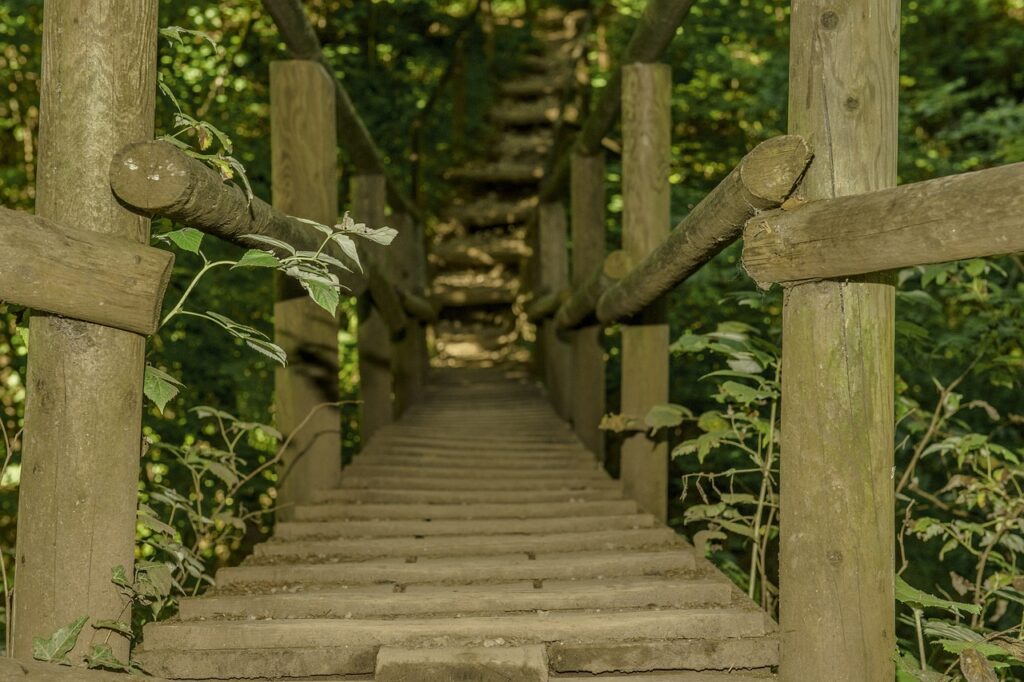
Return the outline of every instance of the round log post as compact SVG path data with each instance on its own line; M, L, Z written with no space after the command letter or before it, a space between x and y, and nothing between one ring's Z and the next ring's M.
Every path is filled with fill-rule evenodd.
M423 386L428 365L426 337L426 326L419 316L409 316L404 337L394 346L395 402L396 416L403 412L418 399ZM389 275L392 282L415 294L423 294L426 288L427 278L426 246L422 224L415 222L409 215L399 213L391 216L392 226L399 230L399 234L389 251ZM403 297L403 303L413 303L410 297ZM429 311L430 316L437 316L431 307Z
M32 316L25 412L25 430L16 551L17 593L15 601L13 655L31 660L33 637L46 637L81 616L130 622L129 606L110 578L114 566L133 567L143 399L144 336L77 320L37 313ZM148 243L150 221L121 208L109 189L108 170L113 155L126 142L152 139L154 121L158 1L46 0L44 11L39 167L36 208L42 218L138 243ZM129 641L114 632L86 630L79 639L70 659L79 660L94 642L108 641L119 659L128 660Z
M894 279L889 273L842 280L800 284L787 289L783 310L780 607L782 681L825 679L838 681L892 680L894 675L894 499L892 475L894 439ZM807 138L816 155L799 191L801 199L811 200L868 192L896 184L899 0L853 0L841 4L825 0L793 2L789 110L790 132Z
M358 300L359 320L357 344L359 359L359 380L361 405L360 420L361 441L365 446L377 430L393 421L392 384L392 352L391 333L381 314L373 304L372 295L366 294ZM354 220L372 227L385 225L386 185L384 175L355 175L351 182L351 213ZM366 244L360 244L361 253L374 255L374 262L384 262L382 250Z
M605 253L605 160L603 154L588 156L572 154L570 193L571 198L572 282L574 289L583 286L595 264L603 262ZM605 411L605 369L603 340L604 330L600 324L592 324L571 332L572 364L572 383L574 394L580 398L573 401L571 418L575 432L582 442L603 461L604 457L604 433L598 428Z
M553 291L565 290L569 282L568 228L565 207L561 202L545 202L538 207L538 259L540 285ZM543 350L543 376L549 395L556 410L563 419L571 419L572 372L571 345L561 338L553 319L548 318L542 322L539 336Z
M290 519L294 505L308 501L315 490L332 487L339 481L341 465L341 422L338 408L316 408L320 404L339 401L338 320L312 301L294 279L275 273L276 300L274 309L275 340L288 354L288 366L277 368L275 376L276 428L288 435L313 411L317 411L285 452L278 477L278 518ZM282 212L330 225L337 221L337 151L333 81L320 64L306 60L272 61L270 71L272 171L273 206Z
M659 245L670 231L670 199L668 175L670 163L670 123L671 69L665 64L634 64L623 67L623 196L624 200L623 247L633 262L639 262ZM641 417L654 405L667 402L669 397L669 334L665 305L662 299L622 326L621 409L624 414ZM664 521L667 515L668 450L664 439L651 439L644 431L626 436L621 449L621 476L626 493L634 498L642 509Z

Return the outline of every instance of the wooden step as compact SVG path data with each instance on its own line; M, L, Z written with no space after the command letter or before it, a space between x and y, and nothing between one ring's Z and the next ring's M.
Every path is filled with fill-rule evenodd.
M390 462L382 457L373 459L358 457L345 471L343 478L372 479L413 477L411 478L480 479L549 479L556 482L605 481L609 480L608 474L593 459L587 465L582 462L574 466L567 465L557 468L508 467L500 460L480 462L476 465L424 467L420 464L402 464Z
M516 299L516 291L508 288L500 287L467 287L441 286L435 285L430 297L436 305L447 308L505 305L511 305Z
M371 465L414 467L426 472L436 469L455 468L479 470L509 470L542 472L562 469L597 468L597 460L588 453L577 456L558 455L547 457L495 457L481 458L451 453L395 453L383 448L378 448L358 455L346 472L358 466Z
M621 490L618 484L609 479L595 478L575 481L563 478L525 477L498 479L487 477L462 478L438 477L429 477L422 475L365 476L353 475L342 477L340 484L341 489L392 489L454 492L461 491L490 491L513 492L543 491L548 490L571 492L606 488L616 490Z
M675 533L666 527L652 528L535 534L529 535L501 534L424 537L420 538L389 538L314 540L272 540L257 545L251 558L252 563L270 563L298 558L311 562L359 561L392 557L416 558L423 557L487 556L513 553L536 554L548 552L565 552L674 547L686 547Z
M573 580L651 575L694 570L696 563L692 548L669 546L655 550L555 552L539 552L531 557L525 553L451 558L423 558L408 564L404 558L380 559L362 562L327 564L310 564L296 563L272 565L245 565L221 569L216 576L219 591L238 592L265 591L269 586L285 590L306 590L331 586L382 584L466 584L506 582L521 580Z
M498 125L519 127L551 125L558 121L561 111L561 105L558 97L544 97L533 101L521 102L502 101L489 114L492 121Z
M538 184L543 177L543 165L514 162L505 162L503 163L477 163L448 171L446 178L450 180L477 183L504 184Z
M637 577L629 579L593 579L573 581L532 581L461 586L411 585L398 592L390 585L377 585L309 592L187 598L180 601L179 619L184 620L227 618L285 619L290 618L369 618L405 616L518 613L547 611L610 609L702 607L731 604L733 585L723 576L707 578L681 578Z
M568 73L564 72L560 75L532 75L511 80L499 85L499 92L503 95L511 97L537 97L547 95L559 95L567 85Z
M595 640L587 643L581 641L557 643L548 647L549 665L554 672L593 673L647 672L662 670L688 670L755 671L764 675L770 673L770 667L778 665L778 641L774 635L745 637L741 636L719 638L710 634L696 639L640 641Z
M492 266L497 263L518 264L521 260L530 256L533 252L521 239L509 237L468 237L459 239L451 239L433 247L429 258L436 267L459 267Z
M515 647L501 646L410 648L383 646L377 654L374 678L376 682L434 682L464 680L476 682L548 682L548 667L545 647L537 645Z
M621 529L652 528L656 523L654 517L647 514L630 514L613 516L553 518L465 520L352 521L279 521L274 528L274 538L281 540L312 538L324 539L331 538L420 537L439 536L558 533Z
M496 195L468 204L450 207L447 212L449 216L463 225L470 228L482 228L520 224L526 222L536 210L536 200L532 198L511 201L501 200Z
M359 504L332 503L301 505L294 508L294 519L303 521L420 519L425 520L462 519L501 519L562 518L580 516L592 516L599 517L636 513L637 507L633 500L612 500L614 501L537 503L520 505L498 504Z
M627 674L593 675L584 675L568 674L555 677L549 677L549 682L707 682L764 682L778 679L771 671L733 670L720 670L718 671L683 672L636 672Z
M391 488L365 489L330 489L314 491L311 498L315 502L398 503L446 504L505 503L518 505L545 502L562 502L608 500L621 500L623 496L621 489L610 487L572 490L486 491L464 490L459 491Z

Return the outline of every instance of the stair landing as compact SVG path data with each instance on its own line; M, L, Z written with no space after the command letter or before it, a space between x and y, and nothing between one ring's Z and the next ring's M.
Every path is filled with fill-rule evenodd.
M405 680L430 679L486 680L491 670L506 680L567 679L705 682L766 679L778 659L774 623L677 534L637 508L553 411L541 390L515 369L437 371L422 400L395 424L380 431L344 473L339 488L321 491L315 503L302 506L241 566L219 571L217 588L201 598L183 600L178 619L148 626L139 658L151 673L175 680ZM509 661L527 661L507 675Z

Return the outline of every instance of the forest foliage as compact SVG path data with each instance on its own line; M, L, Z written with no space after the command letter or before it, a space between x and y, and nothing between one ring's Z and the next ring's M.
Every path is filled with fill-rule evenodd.
M958 654L971 642L1012 680L1011 664L1022 659L1024 517L1024 405L1020 400L1024 361L1024 261L1012 256L903 270L897 296L897 568L907 589L900 591L900 666L907 680L921 676L922 659L935 675L959 675ZM671 407L656 417L675 445L673 522L683 533L701 538L718 564L767 609L775 609L780 293L754 291L732 247L675 293L670 304L673 339ZM212 331L205 321L178 315L150 344L147 362L183 384L162 408L147 408L137 557L155 592L142 596L141 619L169 613L165 595L171 577L186 592L200 591L218 565L236 563L270 528L275 490L272 464L282 439L269 425L274 360L250 350L242 338ZM305 3L326 53L384 154L392 174L428 211L443 206L449 194L442 172L486 144L486 110L528 41L526 28L490 19L472 0L310 0ZM1024 160L1024 0L910 0L903 2L900 92L900 183ZM756 143L786 130L789 4L781 0L699 0L666 56L673 73L672 220L682 218ZM285 54L271 20L254 0L161 0L161 25L203 32L160 42L161 81L174 96L158 98L157 134L174 132L176 109L227 134L255 194L269 198L269 62ZM37 147L42 0L1 0L0 16L0 204L31 211ZM269 333L272 289L268 270L223 267L192 292L194 305ZM588 51L591 86L602 88L645 3L641 0L598 0L563 4L591 7L595 18ZM0 303L0 417L11 439L21 427L26 352L25 311ZM11 459L0 485L0 547L6 567L12 568L19 468L16 442L2 453ZM622 205L617 132L611 133L607 181L609 249L619 240ZM353 305L342 299L342 396L358 397ZM204 263L198 254L180 250L167 301L177 301ZM618 401L617 335L608 330L610 408ZM358 449L355 409L345 406L345 456ZM209 239L203 249L212 262L241 257L232 248ZM522 2L507 0L488 4L498 19L522 11ZM166 548L188 547L190 559L169 570ZM339 186L340 205L347 205L347 173ZM175 229L157 222L155 235Z

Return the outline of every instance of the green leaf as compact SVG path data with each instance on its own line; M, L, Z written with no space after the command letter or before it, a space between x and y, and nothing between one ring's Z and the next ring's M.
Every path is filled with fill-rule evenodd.
M121 621L109 620L98 620L92 623L92 627L96 629L104 629L114 631L124 635L129 638L135 638L130 625Z
M66 626L60 628L49 638L33 637L33 658L40 661L58 663L66 662L68 653L73 649L84 626L89 619L88 616L82 616Z
M116 585L126 588L132 588L132 584L128 578L125 567L121 565L113 567L111 581Z
M981 612L980 606L976 605L950 601L928 594L909 585L901 577L897 576L895 584L895 597L897 601L915 608L940 608L959 615L961 611L973 614L977 614Z
M206 463L206 468L212 473L224 482L227 486L234 486L238 481L238 477L236 473L222 463L210 461Z
M176 396L184 385L175 378L151 365L146 365L144 379L144 394L163 412L167 403Z
M245 241L254 241L266 244L287 252L293 255L296 253L296 249L288 243L268 236L257 234L248 234L243 236Z
M187 227L164 234L159 237L170 241L179 248L186 251L198 254L204 236L202 232L193 228Z
M108 644L102 643L92 645L86 657L86 664L89 669L101 669L115 671L129 672L131 669L129 665L117 659L113 652L112 647Z
M362 270L362 265L359 256L357 247L354 241L346 235L341 233L336 233L330 238L337 244L344 254L348 257Z
M937 672L929 670L921 670L920 665L914 658L903 653L898 648L894 653L892 658L896 664L897 670L897 680L901 682L904 680L913 680L917 682L948 682L952 678Z
M175 41L184 46L184 41L183 36L199 37L207 41L216 50L218 46L217 43L210 34L202 31L192 29L188 29L178 26L164 27L159 29L159 34L173 44Z
M303 279L302 284L306 289L313 301L333 316L336 314L340 299L340 294L336 286L313 280L307 279Z
M244 343L249 347L283 366L287 366L287 355L285 351L275 344L260 339L246 338Z
M668 428L678 426L685 419L693 417L692 412L685 407L674 404L665 404L661 405L656 405L651 408L645 417L645 423L654 433L663 428Z
M255 249L250 249L243 256L232 268L252 267L263 268L273 268L278 267L281 263L279 259L271 252Z

